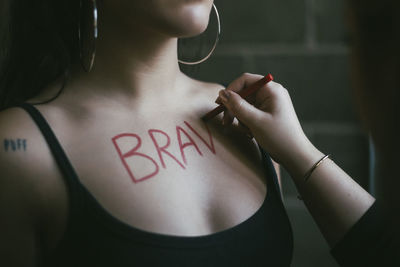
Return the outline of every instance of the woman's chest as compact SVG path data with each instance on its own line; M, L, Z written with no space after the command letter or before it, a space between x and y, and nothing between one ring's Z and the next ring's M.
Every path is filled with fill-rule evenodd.
M265 197L266 191L265 173L261 163L261 157L256 145L250 140L231 142L229 133L221 133L210 127L184 121L171 127L155 127L138 130L117 131L96 141L95 139L86 144L82 144L70 150L71 160L82 183L109 213L124 222L147 231L183 235L200 235L230 227L247 218L259 208ZM247 138L242 135L235 138Z
M88 128L85 133L75 137L73 141L66 139L64 147L81 183L106 211L118 220L135 228L150 232L184 236L206 235L230 228L246 220L260 208L267 192L265 171L261 163L261 157L257 145L242 133L209 127L183 120L172 127L150 127L137 129L133 127L120 128L101 132ZM55 210L61 218L67 219L67 213ZM64 228L55 226L61 237Z

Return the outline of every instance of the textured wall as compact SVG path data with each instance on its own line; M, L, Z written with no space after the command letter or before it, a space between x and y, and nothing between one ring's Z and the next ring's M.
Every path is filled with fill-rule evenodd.
M272 73L278 82L282 83L290 92L296 109L306 133L316 146L325 153L332 154L334 160L357 181L366 187L368 178L368 140L362 132L353 103L349 70L347 38L345 23L344 0L216 0L215 2L220 12L222 23L222 39L213 57L199 67L191 68L183 67L190 75L200 79L227 84L243 72L252 72L261 74ZM295 236L295 247L293 267L337 266L329 254L329 249L304 206L296 197L296 191L287 173L283 172L283 180L286 205L292 222ZM214 23L209 27L215 27Z

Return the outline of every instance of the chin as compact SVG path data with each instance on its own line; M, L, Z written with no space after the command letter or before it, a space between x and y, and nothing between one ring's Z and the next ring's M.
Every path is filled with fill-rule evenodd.
M121 23L128 26L131 25L132 29L139 27L147 27L171 37L188 37L198 35L207 29L213 2L213 0L116 0L114 1L104 1L104 10L109 13L114 23Z
M159 13L156 18L156 22L155 26L168 35L172 37L189 37L199 35L207 29L209 21L211 9L212 9L212 1L206 0L192 0L190 1L178 1L182 3L179 5L175 4L163 10L161 14Z
M207 29L209 21L211 9L203 4L202 6L189 7L182 11L176 22L179 30L178 37L188 37L198 35L202 33Z

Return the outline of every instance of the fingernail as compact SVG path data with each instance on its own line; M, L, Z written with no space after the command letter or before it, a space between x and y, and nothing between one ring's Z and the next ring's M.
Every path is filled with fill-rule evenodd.
M223 102L227 102L229 98L229 96L230 96L228 91L224 90L221 90L219 93L219 95L221 99Z

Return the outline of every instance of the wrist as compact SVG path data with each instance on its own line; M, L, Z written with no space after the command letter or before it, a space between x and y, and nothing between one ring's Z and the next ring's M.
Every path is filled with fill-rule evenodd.
M304 176L316 162L322 158L325 155L320 151L307 139L304 143L300 145L295 149L292 152L287 158L283 166L288 172L294 181L296 183L302 181Z

